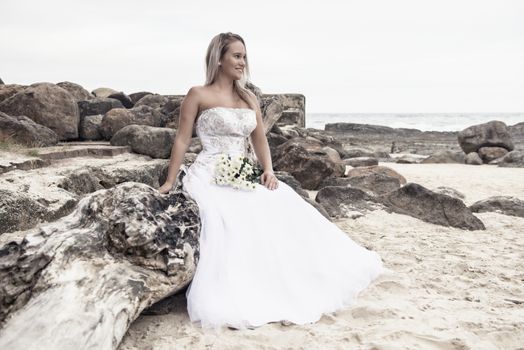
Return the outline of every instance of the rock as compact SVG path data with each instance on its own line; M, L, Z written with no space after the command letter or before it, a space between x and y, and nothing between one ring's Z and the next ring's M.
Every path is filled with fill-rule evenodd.
M315 208L315 209L327 219L331 221L331 218L326 210L323 205L314 201L308 197L303 199Z
M518 151L511 151L504 156L498 164L498 166L503 167L524 167L524 152Z
M117 131L111 139L111 144L118 146L130 146L135 153L147 155L156 158L162 158L166 159L170 157L172 147L176 133L173 129L154 127L143 125L129 125Z
M482 147L502 147L510 151L514 149L514 146L508 129L505 123L498 121L490 121L490 122L482 124L471 126L458 133L458 141L464 153L477 152Z
M53 349L64 348L116 349L129 326L147 306L179 291L189 284L194 275L199 258L200 221L196 204L180 190L162 196L154 189L143 184L127 183L110 190L98 191L83 199L71 216L26 233L25 237L0 246L0 277L2 281L0 292L0 321L4 321L0 343L1 349Z
M113 90L115 89L101 87L96 89L91 92L95 97L104 98L108 98L110 95L119 93L119 91Z
M10 116L4 113L0 112L0 142L13 143L21 144L30 147L43 147L55 145L58 143L58 137L54 131L42 125L36 123L32 120L24 116Z
M90 100L94 98L94 96L85 89L82 86L72 82L64 81L65 82L60 82L56 84L58 86L68 91L73 97L76 101Z
M166 123L168 127L176 129L178 128L179 118L180 106L183 100L183 96L167 96L154 94L150 94L145 96L138 101L135 105L135 107L146 106L150 107L163 114L166 118Z
M469 207L471 211L476 213L485 212L496 212L501 213L505 215L524 217L524 201L514 197L508 196L495 196L484 200L478 201Z
M375 195L382 195L398 189L401 186L399 178L379 173L371 173L373 174L358 176L353 176L348 178L350 183L352 187L358 188L372 193Z
M129 109L123 109L121 108L113 109L106 113L102 120L100 127L100 131L106 140L110 140L116 132L126 126L135 124L136 125L143 125L159 127L165 126L166 120L165 116L156 110L148 106L143 105Z
M372 157L356 157L352 158L344 159L343 162L346 166L347 165L354 167L364 167L378 165L378 161L376 158Z
M385 126L365 124L349 123L345 123L326 123L324 129L327 131L344 132L348 132L369 133L382 134L391 133L395 131L393 128Z
M23 192L16 192L5 189L0 189L0 234L10 232L29 229L42 222L51 222L71 213L77 202L77 198L71 195L66 194L60 203L50 203L44 198L34 198Z
M282 100L282 96L274 95L269 97L264 98L260 101L261 105L262 118L264 123L264 129L266 134L280 118L284 109Z
M134 104L136 104L139 100L145 96L154 94L150 92L148 92L142 91L144 92L139 92L130 94L129 97L133 103Z
M351 147L353 148L345 149L345 158L349 158L368 157L374 157L375 155L373 151L368 149Z
M358 177L367 176L375 174L382 174L389 177L393 177L398 179L401 185L406 184L406 178L400 174L396 171L392 169L385 166L370 166L368 167L362 167L351 169L346 176L349 178L354 177Z
M109 98L115 99L120 101L125 108L131 108L135 105L134 104L129 96L128 96L122 92L117 92L119 93L113 93L106 97Z
M284 143L289 140L287 138L281 135L276 134L272 132L270 132L267 134L267 138L270 149L273 154L274 149L280 145Z
M194 153L199 153L202 149L202 145L200 139L197 137L193 137L191 140L191 142L187 150L187 152Z
M2 79L0 77L0 85L4 85L4 83Z
M278 119L277 124L282 126L287 125L295 125L303 127L305 126L305 117L304 112L302 109L296 108L292 108L294 109L288 109L283 111L280 118Z
M434 192L416 183L408 183L402 187L381 197L382 203L386 205L389 209L397 213L411 216L430 223L445 226L450 226L463 229L472 230L484 230L486 226L476 217L475 217L462 201L456 198Z
M0 103L14 95L24 90L28 86L13 84L9 84L7 85L0 85Z
M37 123L45 126L54 131L58 136L60 140L78 139L79 111L76 101L68 91L54 84L48 83L38 83L30 86L0 103L0 111L13 116L25 115Z
M465 160L465 156L463 152L454 151L446 150L438 151L421 161L421 163L455 163L464 164Z
M355 214L353 212L363 212L382 209L383 207L374 197L357 188L337 186L328 186L319 190L315 199L316 202L320 203L331 217L349 217Z
M483 163L488 163L496 159L501 158L507 154L508 150L504 148L500 147L482 147L478 149L478 154L483 161L485 162Z
M343 176L345 168L339 163L333 162L325 151L322 150L323 145L310 140L296 139L289 140L276 148L275 152L272 154L274 169L281 171L287 171L299 181L303 188L312 190L317 188L324 178L331 176Z
M99 97L88 100L80 101L78 103L81 118L90 115L104 115L109 111L113 109L120 108L125 108L120 101L115 99L109 98L97 98Z
M411 154L405 154L400 157L396 158L396 163L403 164L416 164L420 163L425 159L428 157Z
M322 151L326 153L330 160L335 163L341 163L341 159L340 155L336 150L331 147L327 146L325 146L321 148Z
M79 129L79 135L82 140L102 140L103 138L99 130L99 128L103 118L103 115L88 115L81 118Z
M475 165L481 165L484 163L477 152L471 152L467 154L465 158L465 162L466 164Z
M508 126L508 129L513 139L518 138L522 139L523 137L524 139L524 122L521 122L511 126Z
M444 186L440 186L432 190L434 192L450 196L461 200L465 199L465 195L453 188Z

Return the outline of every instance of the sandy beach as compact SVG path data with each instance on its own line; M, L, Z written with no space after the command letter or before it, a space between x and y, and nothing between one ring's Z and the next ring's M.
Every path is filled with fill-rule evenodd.
M121 350L142 349L385 349L524 349L524 243L522 239L524 219L495 213L475 214L485 223L486 231L469 231L429 224L408 216L375 211L357 219L340 220L335 223L357 242L378 252L389 270L361 294L354 306L324 316L315 324L300 326L272 323L253 330L242 331L226 329L216 332L201 329L189 322L186 309L185 297L182 293L177 297L175 311L161 316L141 316L133 323L120 346ZM488 165L476 166L457 164L408 164L382 163L404 175L409 182L415 182L431 189L441 186L452 187L465 195L464 202L469 205L478 200L497 195L508 195L524 199L524 168L502 168Z

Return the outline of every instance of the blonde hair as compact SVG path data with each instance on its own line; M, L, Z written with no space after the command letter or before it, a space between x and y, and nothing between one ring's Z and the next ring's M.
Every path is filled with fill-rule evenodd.
M243 39L240 35L229 32L225 33L221 33L215 36L211 41L208 47L206 55L206 80L205 85L210 85L215 81L219 73L219 62L227 51L230 44L236 41L240 41L245 47L245 43ZM255 108L249 98L249 91L246 87L246 84L249 80L249 66L246 54L245 63L245 67L241 79L234 81L233 86L234 91L239 95L241 99L245 101L250 107Z

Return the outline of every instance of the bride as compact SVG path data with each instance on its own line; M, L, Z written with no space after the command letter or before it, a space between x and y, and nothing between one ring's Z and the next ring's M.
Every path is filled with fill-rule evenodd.
M379 255L359 245L304 200L290 187L277 179L273 171L270 152L257 99L245 86L249 72L244 40L238 34L222 33L213 38L208 48L206 58L206 84L189 90L181 106L179 126L172 150L166 182L158 189L162 193L168 193L174 185L186 151L190 143L193 126L204 147L182 180L183 188L198 205L202 225L200 236L200 257L193 280L186 292L190 320L206 328L232 327L237 328L252 328L272 322L303 324L315 322L325 313L332 312L352 304L359 292L368 286L384 269ZM221 155L246 156L247 137L251 138L256 157L263 170L259 183L254 184L251 190L216 183L217 163L223 161Z

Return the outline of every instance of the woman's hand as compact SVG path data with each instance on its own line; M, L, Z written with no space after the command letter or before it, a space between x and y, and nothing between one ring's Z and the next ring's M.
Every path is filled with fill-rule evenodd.
M166 182L159 188L158 187L158 191L162 194L168 193L173 187L174 183Z
M260 178L261 180L261 184L267 187L268 189L273 190L277 188L278 186L278 180L276 176L274 175L273 171L264 171Z

